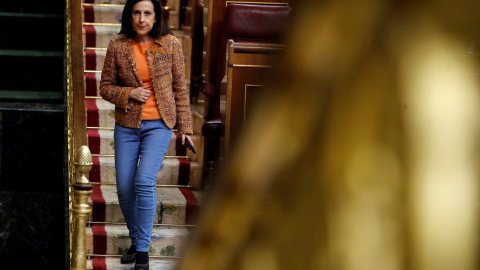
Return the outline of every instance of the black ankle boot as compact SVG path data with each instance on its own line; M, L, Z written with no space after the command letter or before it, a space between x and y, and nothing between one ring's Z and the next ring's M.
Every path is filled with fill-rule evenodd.
M136 262L135 267L134 269L137 270L148 270L149 268L149 263L145 264L137 264Z
M135 264L135 270L148 270L149 268L149 263L148 252L138 252L137 255L137 260Z
M136 246L134 245L132 245L129 249L126 254L121 257L121 263L123 264L127 264L135 262L137 255Z

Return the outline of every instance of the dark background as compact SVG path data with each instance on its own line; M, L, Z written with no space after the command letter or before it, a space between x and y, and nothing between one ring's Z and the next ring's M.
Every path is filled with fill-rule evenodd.
M65 28L65 0L38 1L28 0L1 0L0 5L0 200L0 269L69 269L68 202L68 178L66 132L66 107Z

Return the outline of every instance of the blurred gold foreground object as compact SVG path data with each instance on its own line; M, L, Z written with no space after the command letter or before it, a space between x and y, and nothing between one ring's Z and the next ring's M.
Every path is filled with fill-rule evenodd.
M262 99L223 173L208 197L197 227L177 270L271 270L275 269L380 270L419 269L432 270L478 270L478 221L479 121L480 117L478 62L469 52L469 46L480 39L480 1L462 0L456 1L332 0L328 1L302 1L293 24L287 34L287 46L270 87L269 95Z

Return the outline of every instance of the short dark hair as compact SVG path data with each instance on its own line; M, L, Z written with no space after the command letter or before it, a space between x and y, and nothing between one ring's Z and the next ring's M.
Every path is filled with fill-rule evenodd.
M124 34L129 38L133 38L137 35L133 28L131 20L132 18L132 12L134 5L141 1L149 1L153 3L156 20L156 22L153 27L149 34L152 38L156 38L172 33L162 7L160 0L127 0L123 10L122 17L121 28L119 34Z

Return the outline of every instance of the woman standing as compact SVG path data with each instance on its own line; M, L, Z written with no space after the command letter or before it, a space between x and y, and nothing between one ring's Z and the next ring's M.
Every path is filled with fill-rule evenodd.
M121 209L126 221L132 243L130 249L121 259L122 264L135 262L135 269L148 269L149 263L148 254L157 204L156 193L156 178L169 145L173 128L176 124L182 136L182 144L187 139L193 144L190 136L192 129L189 94L186 84L184 60L180 42L172 35L159 0L127 0L122 15L122 25L119 35L110 41L105 58L100 85L100 95L107 101L115 105L115 125L114 136L117 191Z

